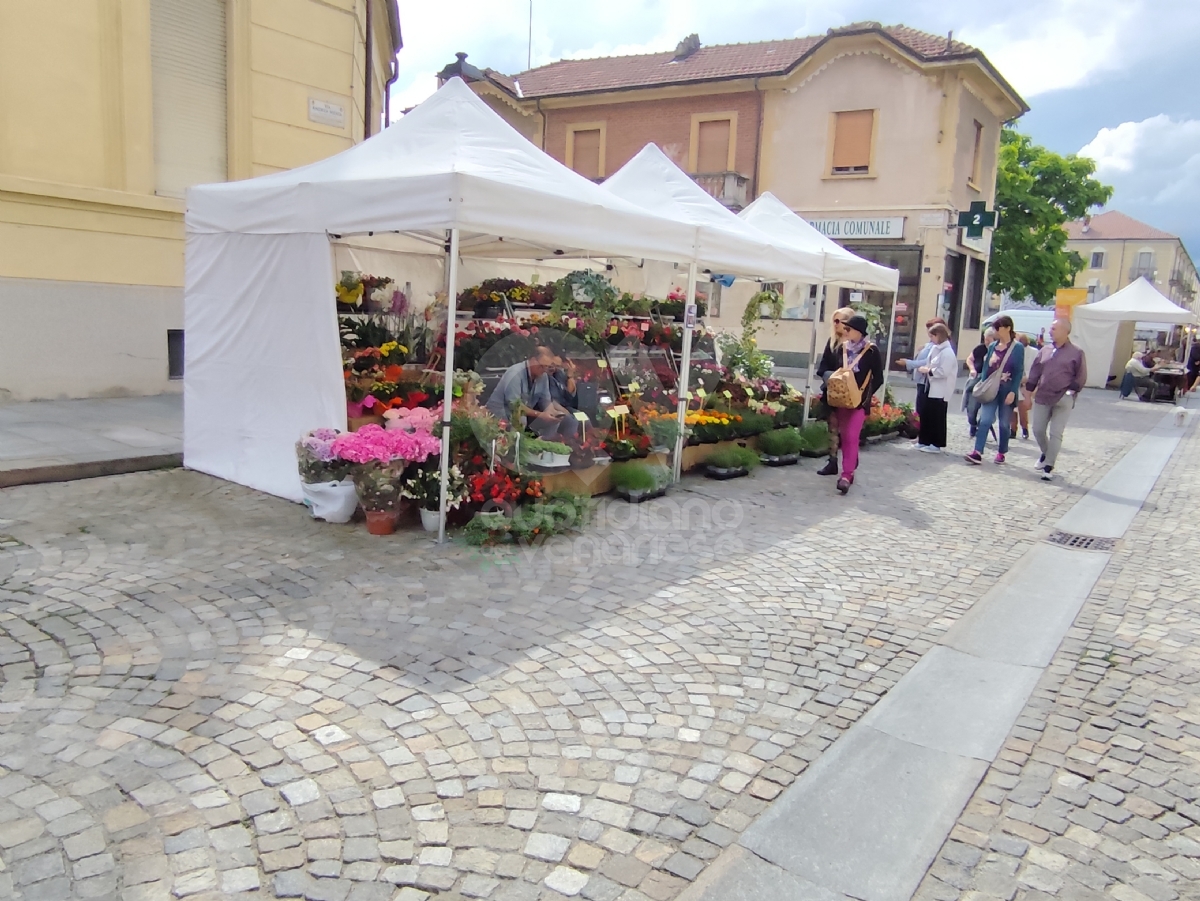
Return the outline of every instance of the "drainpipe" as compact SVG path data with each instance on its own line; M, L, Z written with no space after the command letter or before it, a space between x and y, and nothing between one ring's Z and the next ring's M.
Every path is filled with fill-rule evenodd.
M546 145L547 119L545 112L542 109L540 99L536 99L536 109L541 118L541 122L542 126L541 131L541 136L540 149L545 153Z
M373 78L372 13L373 0L366 0L365 25L365 72L364 85L365 89L364 110L364 140L372 135L371 119L372 115L371 89Z
M757 119L756 126L757 134L753 173L752 200L758 197L760 193L759 182L760 162L761 158L764 120L764 102L763 93L759 87L759 79L755 78L753 83L757 98Z
M384 87L385 123L385 128L391 125L390 115L390 88L398 79L398 62L394 57L390 64L391 74Z

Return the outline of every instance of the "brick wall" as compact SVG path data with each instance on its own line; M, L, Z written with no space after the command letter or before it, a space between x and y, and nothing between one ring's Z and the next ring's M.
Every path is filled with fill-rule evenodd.
M638 101L599 106L547 110L546 152L565 163L567 126L577 123L604 122L606 126L605 175L611 175L648 143L655 143L682 168L687 169L693 113L737 111L735 168L740 174L753 178L758 136L759 101L756 92L738 93L662 100Z

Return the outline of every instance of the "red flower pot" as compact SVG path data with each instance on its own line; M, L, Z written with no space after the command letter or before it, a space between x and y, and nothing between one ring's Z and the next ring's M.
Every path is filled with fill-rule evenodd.
M366 511L366 522L369 533L373 535L389 535L394 533L398 522L399 510L385 511Z

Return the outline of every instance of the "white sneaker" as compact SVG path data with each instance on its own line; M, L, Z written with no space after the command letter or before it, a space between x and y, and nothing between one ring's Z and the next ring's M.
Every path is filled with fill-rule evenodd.
M939 454L943 453L943 449L933 445L925 445L918 448L921 452L935 454Z

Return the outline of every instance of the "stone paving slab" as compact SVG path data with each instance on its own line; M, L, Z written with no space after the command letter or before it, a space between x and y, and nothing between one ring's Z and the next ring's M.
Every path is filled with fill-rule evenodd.
M868 450L851 496L841 498L811 464L721 484L695 480L652 505L601 504L587 532L540 547L482 553L457 545L439 549L416 529L385 539L311 521L302 508L188 471L163 472L0 490L0 898L149 898L310 897L672 900L900 679L1004 573L1014 555L1069 507L1152 423L1101 399L1078 410L1061 460L1068 482L1047 486L1035 479L1029 445L1015 445L1008 468L972 468L891 445Z
M918 892L918 900L971 898L975 901L1060 898L1087 901L1170 901L1200 898L1200 634L1200 580L1194 563L1200 548L1194 513L1200 478L1196 463L1200 437L1192 428L1123 539L1002 750L962 815Z

